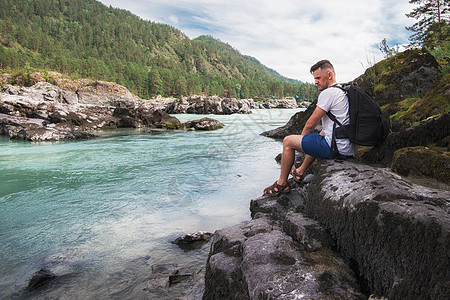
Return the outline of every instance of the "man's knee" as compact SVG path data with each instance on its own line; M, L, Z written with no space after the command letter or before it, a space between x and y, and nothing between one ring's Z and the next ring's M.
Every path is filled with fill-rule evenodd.
M291 148L298 150L301 150L301 145L302 137L304 136L298 135L288 135L290 136L286 136L283 140L283 146Z

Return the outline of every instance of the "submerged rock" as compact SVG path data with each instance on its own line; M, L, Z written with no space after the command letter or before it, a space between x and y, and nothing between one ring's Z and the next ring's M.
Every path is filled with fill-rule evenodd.
M169 285L171 285L179 283L193 276L191 275L193 274L180 274L179 270L177 270L170 275L169 276Z
M37 271L30 280L27 287L28 290L34 290L48 283L56 277L54 273L50 271L45 269L40 269L42 270Z
M209 232L200 231L194 233L188 234L183 237L180 237L171 242L177 245L182 249L187 252L192 250L201 248L204 245L210 240L213 234Z

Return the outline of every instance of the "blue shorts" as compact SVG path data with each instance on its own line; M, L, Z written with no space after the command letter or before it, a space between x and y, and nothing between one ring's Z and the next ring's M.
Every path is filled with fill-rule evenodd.
M316 133L310 133L309 135L303 136L301 144L304 153L312 156L318 158L330 158L330 147L327 142L325 138L325 136L320 135Z

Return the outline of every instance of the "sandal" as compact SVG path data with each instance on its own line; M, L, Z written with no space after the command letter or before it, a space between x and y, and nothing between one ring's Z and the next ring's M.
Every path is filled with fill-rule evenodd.
M297 183L302 183L304 179L305 175L306 174L302 174L298 173L297 169L293 168L290 173L291 173L292 177L293 175L293 180Z
M276 180L275 183L268 187L264 190L264 196L268 196L272 197L273 196L277 196L282 193L289 193L291 189L291 188L288 182L284 185L279 185Z

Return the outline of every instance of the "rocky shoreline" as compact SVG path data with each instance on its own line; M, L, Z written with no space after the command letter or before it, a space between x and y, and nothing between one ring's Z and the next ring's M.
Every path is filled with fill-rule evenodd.
M448 97L450 93L450 75L439 77L440 66L428 52L420 50L409 50L372 67L356 80L382 107L383 114L390 120L392 132L380 146L360 148L357 158L348 161L322 160L312 166L304 186L298 186L289 193L274 197L263 197L251 200L250 207L252 219L228 228L217 230L213 237L204 280L200 280L184 299L450 299L450 282L448 274L450 267L450 194L448 186L450 181ZM278 140L290 134L298 134L317 105L314 101L306 111L297 113L286 125L261 134ZM403 176L424 176L440 182L438 189L415 184Z
M108 82L82 80L75 82L61 78L57 76L51 80L57 85L51 83L41 75L34 73L31 77L35 83L29 87L4 85L0 92L0 135L5 135L13 139L19 139L33 141L55 141L94 138L96 131L121 128L161 128L175 130L215 130L224 126L216 120L208 118L182 123L176 118L168 114L247 114L251 113L251 109L290 108L304 107L298 105L294 98L271 100L264 103L257 103L251 99L242 99L196 96L179 99L161 99L143 100L134 96L123 86Z
M448 299L450 295L450 285L446 274L450 267L449 249L450 239L450 192L416 185L388 170L369 166L353 161L331 161L323 160L313 167L311 182L278 197L262 197L251 201L251 220L215 232L207 262L205 279L198 282L185 299L368 299L382 299Z

